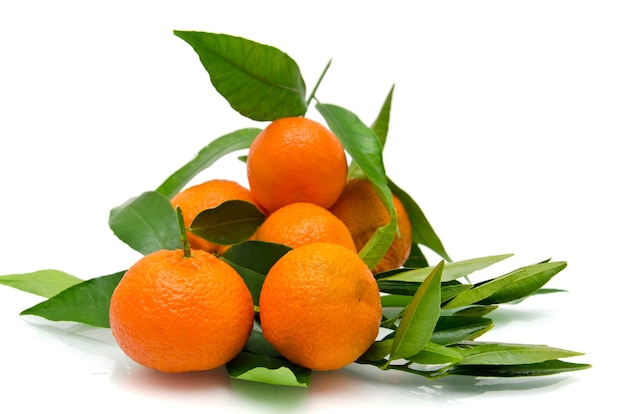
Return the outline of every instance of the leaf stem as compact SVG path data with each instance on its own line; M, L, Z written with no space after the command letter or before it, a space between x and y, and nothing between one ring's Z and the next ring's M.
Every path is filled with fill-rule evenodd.
M180 238L183 250L184 257L187 258L192 257L190 245L188 239L181 208L177 205L176 210L178 221L180 232Z
M307 108L309 107L311 102L314 98L315 94L327 72L332 62L331 58L325 67L320 77L314 87L308 99L306 104Z

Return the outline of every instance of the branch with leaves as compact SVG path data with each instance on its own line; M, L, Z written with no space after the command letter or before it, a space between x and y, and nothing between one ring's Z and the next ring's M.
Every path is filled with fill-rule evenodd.
M503 304L517 304L533 294L558 292L543 286L566 267L566 263L548 261L528 265L491 279L472 284L469 276L511 256L506 254L453 262L417 202L387 176L382 155L387 138L394 87L390 89L373 124L368 126L355 114L343 107L321 102L315 93L329 67L330 61L308 98L304 80L295 61L279 49L234 36L210 33L175 31L174 34L192 46L210 77L212 84L233 109L252 121L269 121L290 116L305 116L311 103L338 137L352 160L348 176L363 176L370 180L390 214L390 222L379 228L359 254L371 268L385 254L396 232L396 221L391 194L396 194L407 209L412 226L413 246L410 258L404 267L376 275L384 312L380 327L381 337L355 362L386 370L398 370L432 379L452 375L501 377L550 375L589 368L588 364L561 361L582 353L542 345L484 342L476 340L494 326L489 316ZM181 248L180 222L169 200L195 177L220 159L237 151L247 149L261 130L251 126L220 136L203 148L187 163L167 177L157 189L146 191L111 209L108 224L114 234L131 248L145 255L158 250ZM53 321L70 321L109 329L109 306L111 295L126 271L85 280L58 270L41 270L37 272L0 276L0 283L46 298L41 303L22 311L21 315L35 315ZM234 245L219 258L232 266L246 282L256 306L265 276L274 263L290 249L284 245L248 240L265 218L254 205L241 201L233 201L199 214L188 229L198 236L220 244ZM312 372L285 359L265 340L258 318L245 349L226 366L230 376L237 379L291 386L309 386ZM427 247L440 256L442 260L434 266L428 264L421 247Z

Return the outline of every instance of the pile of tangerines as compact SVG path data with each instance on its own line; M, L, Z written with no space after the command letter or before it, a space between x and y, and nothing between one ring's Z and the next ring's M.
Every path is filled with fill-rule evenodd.
M398 231L390 248L378 264L371 270L358 254L377 228L390 222L389 213L366 178L349 179L346 153L339 139L323 125L305 117L289 117L272 121L252 142L247 159L248 188L232 180L216 179L185 188L171 200L187 229L198 214L230 200L241 200L254 204L266 217L250 239L286 245L291 249L272 266L262 285L258 307L254 305L251 293L237 271L219 257L231 247L206 240L188 230L183 232L183 247L178 250L161 250L144 256L127 271L112 295L110 309L110 321L112 332L121 349L137 363L165 372L181 372L213 369L229 362L243 349L249 339L255 318L259 319L264 337L282 356L301 366L315 370L331 370L340 368L357 360L377 338L382 316L380 293L373 274L403 266L411 251L411 224L402 203L394 195L394 204L398 219Z

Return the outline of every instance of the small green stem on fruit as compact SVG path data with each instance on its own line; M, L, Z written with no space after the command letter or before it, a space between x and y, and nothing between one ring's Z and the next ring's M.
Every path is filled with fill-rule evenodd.
M192 257L190 244L188 243L187 233L181 208L177 205L176 209L179 227L180 233L180 238L183 249L184 257L188 258Z
M324 69L320 77L314 87L307 101L307 108L309 107L311 102L314 98L317 90L329 68L331 64L332 60L331 58L327 64Z

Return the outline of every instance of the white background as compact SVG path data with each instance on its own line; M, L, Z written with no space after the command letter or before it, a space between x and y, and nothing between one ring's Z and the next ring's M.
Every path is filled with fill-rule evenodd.
M132 408L148 412L331 412L358 409L447 409L474 412L588 408L617 403L624 369L623 347L618 336L623 330L621 305L624 283L623 141L626 136L626 7L622 1L465 1L401 2L161 1L1 1L0 10L0 275L50 268L63 270L85 279L124 270L139 256L112 235L107 224L109 209L144 191L153 189L213 138L242 127L260 126L236 114L213 88L193 49L172 34L173 29L217 32L242 36L280 48L297 60L310 90L330 58L332 66L317 95L321 101L347 107L370 124L392 84L396 86L385 160L389 176L415 197L455 260L505 253L516 253L495 274L549 258L568 261L568 267L548 284L569 292L535 297L497 311L496 328L483 339L546 344L587 353L569 361L592 363L592 370L528 380L449 378L436 381L354 365L335 372L315 373L308 392L230 381L223 370L187 375L161 375L134 365L120 352L107 331L19 317L18 313L41 298L0 285L0 410L22 413L56 406L68 412L110 412ZM219 162L200 178L227 176L245 183L245 169L233 156Z

